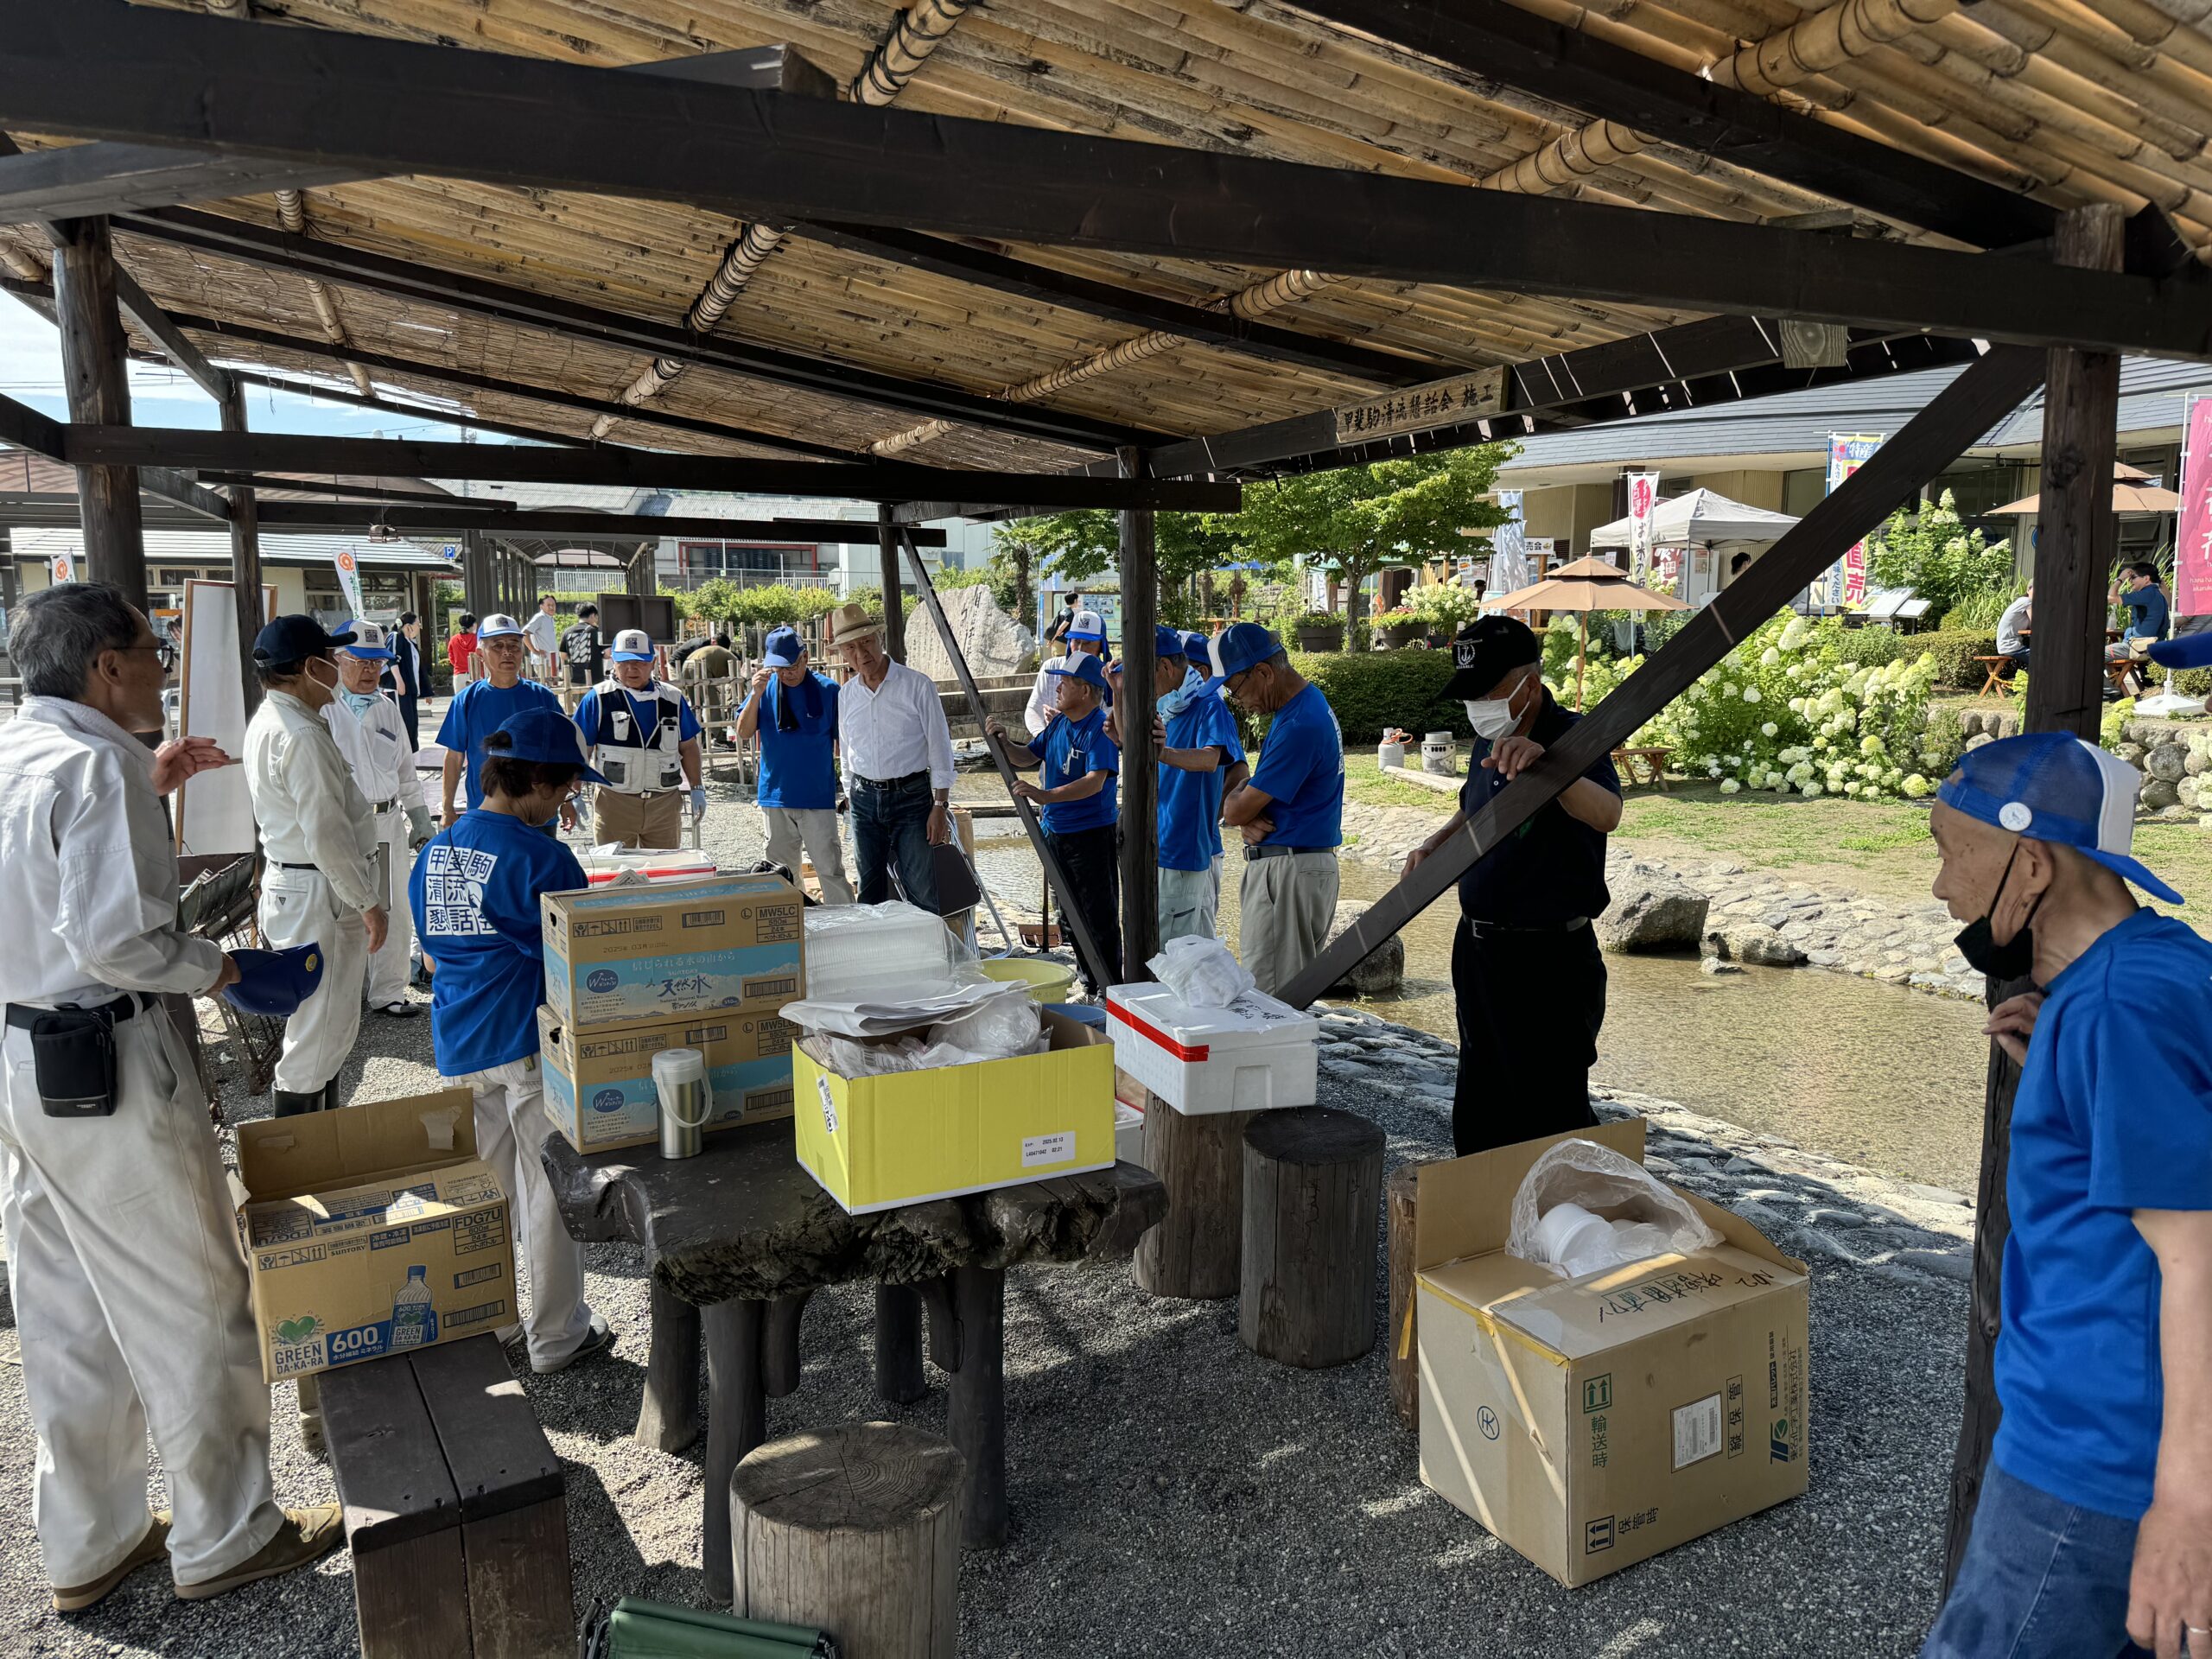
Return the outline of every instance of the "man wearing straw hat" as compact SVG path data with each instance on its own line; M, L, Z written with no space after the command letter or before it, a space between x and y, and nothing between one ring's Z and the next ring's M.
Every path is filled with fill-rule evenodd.
M938 906L931 847L953 839L948 802L956 772L949 726L934 682L890 658L883 645L881 623L849 601L830 613L825 626L827 642L850 670L850 677L837 690L837 738L847 779L860 903L883 903L892 899L893 874L906 900L934 913Z

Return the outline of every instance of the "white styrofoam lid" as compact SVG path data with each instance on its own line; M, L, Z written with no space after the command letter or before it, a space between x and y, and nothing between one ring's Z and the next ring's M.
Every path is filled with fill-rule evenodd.
M1183 1002L1164 986L1150 982L1109 987L1109 1005L1120 1007L1189 1046L1243 1036L1269 1042L1292 1042L1318 1039L1319 1019L1255 989L1243 993L1226 1008L1195 1007Z

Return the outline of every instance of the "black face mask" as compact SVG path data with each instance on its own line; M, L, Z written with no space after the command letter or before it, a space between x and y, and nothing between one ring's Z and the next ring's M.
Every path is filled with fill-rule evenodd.
M2006 982L2028 977L2033 967L2034 950L2031 920L2043 895L2039 893L2013 938L2001 944L1993 938L1992 916L2018 855L2018 844L2017 841L1990 902L1989 910L1955 936L1955 944L1971 966L1993 982Z

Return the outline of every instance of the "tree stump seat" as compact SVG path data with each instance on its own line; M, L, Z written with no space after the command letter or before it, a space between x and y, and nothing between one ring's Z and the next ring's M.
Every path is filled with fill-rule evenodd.
M1374 1283L1384 1139L1380 1127L1353 1113L1317 1106L1263 1113L1244 1131L1243 1229L1238 1338L1250 1351L1289 1365L1318 1369L1351 1362L1367 1352L1374 1341Z

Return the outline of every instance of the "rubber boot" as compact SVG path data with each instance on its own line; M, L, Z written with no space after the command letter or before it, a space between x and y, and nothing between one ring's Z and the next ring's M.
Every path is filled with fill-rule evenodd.
M273 1091L274 1104L271 1116L278 1118L315 1112L323 1109L324 1091L302 1092L277 1090Z

